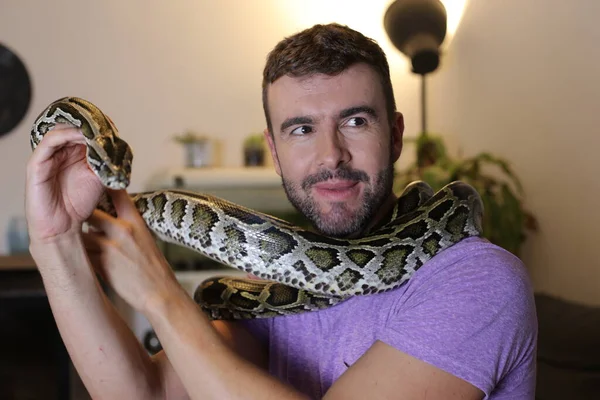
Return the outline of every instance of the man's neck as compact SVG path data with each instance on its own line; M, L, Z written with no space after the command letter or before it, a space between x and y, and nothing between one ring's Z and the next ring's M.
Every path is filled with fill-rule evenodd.
M379 208L378 212L374 216L370 223L361 231L349 236L349 238L355 238L363 236L378 229L383 225L389 221L391 214L396 203L397 199L396 195L394 193L390 193L390 194L382 204Z

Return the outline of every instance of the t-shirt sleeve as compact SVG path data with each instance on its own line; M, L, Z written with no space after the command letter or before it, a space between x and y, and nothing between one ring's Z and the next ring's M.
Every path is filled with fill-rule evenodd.
M404 352L450 373L478 387L488 396L504 379L513 381L521 379L525 382L534 382L530 377L519 377L518 374L532 374L537 333L537 322L533 292L525 268L519 259L504 250L491 245L484 249L475 249L448 263L435 262L435 257L421 268L410 281L405 294L390 307L386 324L378 339Z
M238 322L249 331L250 335L251 334L264 345L268 345L269 338L270 332L270 328L271 318L258 318L254 319L242 320Z

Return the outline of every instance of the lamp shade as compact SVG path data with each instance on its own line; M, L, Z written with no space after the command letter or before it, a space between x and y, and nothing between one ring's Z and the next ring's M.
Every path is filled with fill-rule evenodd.
M446 35L447 15L444 5L438 0L396 0L388 8L384 17L384 28L393 45L401 52L411 59L413 72L422 75L435 71L439 65L440 57L440 47Z

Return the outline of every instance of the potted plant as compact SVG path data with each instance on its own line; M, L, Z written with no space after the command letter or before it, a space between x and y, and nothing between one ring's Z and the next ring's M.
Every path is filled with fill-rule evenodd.
M488 152L483 152L469 158L452 158L448 155L445 144L440 136L423 133L413 140L415 146L416 156L416 161L404 170L396 172L393 189L397 192L401 190L410 182L416 180L422 180L427 183L436 191L452 181L460 180L473 186L480 194L484 205L483 236L493 243L509 251L518 256L527 231L537 231L537 222L535 218L523 205L523 189L519 180L510 167L507 161Z
M181 134L176 134L173 139L184 146L186 160L185 165L189 168L193 168L209 166L211 162L211 156L210 141L208 137L204 135L201 135L193 131L189 130Z
M244 166L263 166L265 161L265 141L263 133L254 133L247 136L243 143L244 155Z

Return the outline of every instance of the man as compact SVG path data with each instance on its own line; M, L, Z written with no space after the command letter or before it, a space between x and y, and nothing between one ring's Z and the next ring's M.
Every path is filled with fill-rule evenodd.
M372 398L427 399L533 399L535 375L536 321L531 288L522 264L512 255L479 238L467 239L446 250L421 267L404 286L383 294L355 297L327 310L286 317L242 322L209 322L178 283L125 191L110 191L119 218L93 210L103 189L85 165L80 132L62 125L47 135L32 156L28 166L26 207L31 239L31 251L38 264L60 331L77 369L93 398L295 399L300 398L359 399ZM281 41L268 57L263 84L263 100L268 127L265 132L275 165L291 202L325 234L342 237L356 237L384 223L396 200L391 190L394 163L400 155L404 119L396 111L386 58L375 42L348 28L334 24L314 27ZM91 264L126 301L148 317L165 350L150 359L102 293ZM81 224L86 221L103 233L81 234Z

